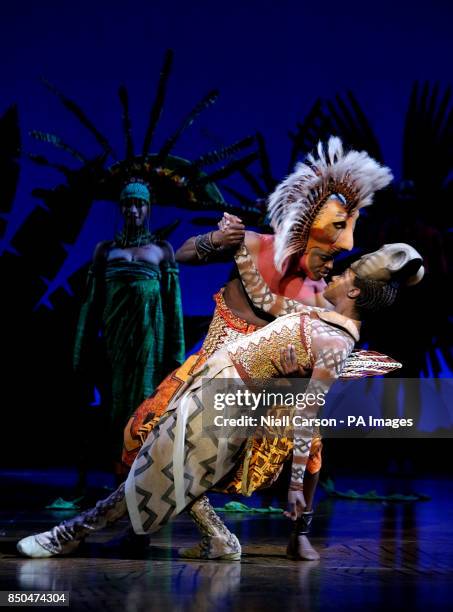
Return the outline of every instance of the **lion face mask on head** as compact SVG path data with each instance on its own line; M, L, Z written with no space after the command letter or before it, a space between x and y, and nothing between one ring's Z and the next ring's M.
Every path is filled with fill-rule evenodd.
M316 155L309 155L306 161L297 165L294 172L283 181L270 196L268 202L268 212L275 235L275 245L274 262L276 269L281 273L292 257L298 259L307 276L314 279L319 278L319 257L315 259L314 254L324 253L331 258L338 252L352 250L354 244L353 235L360 208L371 204L375 192L387 186L393 177L388 168L380 165L365 152L351 151L344 153L341 140L336 137L330 137L326 146L319 142Z

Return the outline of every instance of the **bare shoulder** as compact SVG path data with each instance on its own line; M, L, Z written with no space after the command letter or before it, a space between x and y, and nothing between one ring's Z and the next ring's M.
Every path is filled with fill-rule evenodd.
M245 235L244 239L245 245L250 253L254 255L258 254L260 247L260 242L261 238L259 233L249 230L245 231Z
M110 240L105 240L107 241L102 241L97 244L94 250L93 257L93 263L98 263L105 262L107 258L108 253L113 245L114 241Z
M161 248L163 253L163 261L174 262L175 262L175 255L174 250L171 244L171 243L166 240L159 240L156 244L157 244L157 246Z

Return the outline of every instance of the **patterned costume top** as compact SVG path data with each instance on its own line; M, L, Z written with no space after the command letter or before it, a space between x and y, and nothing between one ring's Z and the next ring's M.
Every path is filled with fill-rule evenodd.
M280 376L279 370L280 350L286 348L291 342L295 347L297 360L299 364L306 368L311 368L313 364L313 356L311 350L310 319L307 315L299 316L287 315L276 320L272 326L266 326L252 335L239 338L225 347L226 352L243 380L254 379L266 379Z
M246 321L233 313L227 305L223 296L223 288L213 296L216 305L213 316L201 348L201 352L207 356L211 356L216 351L228 343L246 334L254 333L259 327Z
M354 346L359 337L358 327L352 320L335 312L305 307L303 312L281 316L272 323L250 335L244 336L227 345L220 353L226 353L240 376L244 380L256 378L263 380L281 376L278 369L280 351L292 343L295 347L298 365L312 370L312 375L306 393L311 393L316 397L327 392L332 383L339 377ZM313 431L311 427L302 427L294 431L293 464L291 482L292 488L302 488L303 477L309 456ZM314 418L320 406L316 405L305 409L304 418Z

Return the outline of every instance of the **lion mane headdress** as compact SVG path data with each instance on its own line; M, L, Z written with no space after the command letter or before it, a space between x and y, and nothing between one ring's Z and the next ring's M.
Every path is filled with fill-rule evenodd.
M342 141L337 137L331 136L326 145L319 141L317 148L317 157L313 154L308 155L305 161L297 164L293 173L280 183L268 199L267 208L271 226L275 233L275 246L274 263L281 272L285 261L291 255L305 251L311 226L315 218L332 194L339 194L345 203L345 210L349 213L356 209L372 204L374 193L388 185L393 177L389 168L382 166L364 151L351 150L344 153Z

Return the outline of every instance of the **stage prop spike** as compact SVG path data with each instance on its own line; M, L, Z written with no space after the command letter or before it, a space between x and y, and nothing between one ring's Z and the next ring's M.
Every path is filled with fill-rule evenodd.
M153 234L156 240L159 241L166 240L181 223L181 219L177 219L172 222L156 230Z
M66 109L70 111L88 131L92 133L96 140L106 152L110 154L114 159L118 159L113 149L106 138L103 136L91 121L85 114L84 112L75 102L68 98L51 83L45 79L42 79L43 85L59 99Z
M451 174L453 165L453 154L451 146L451 139L453 135L453 108L451 104L451 89L447 87L441 95L439 84L432 85L428 82L422 85L416 82L412 90L405 125L403 151L403 177L407 180L414 181L419 196L442 192L448 182L448 178ZM440 216L448 212L445 208ZM443 222L448 223L446 218Z
M123 85L121 85L118 90L118 94L122 108L122 118L124 135L126 147L126 159L132 159L134 155L133 139L132 134L132 128L129 110L129 100L127 88Z
M230 145L204 155L193 162L193 165L197 167L212 165L220 161L224 161L233 155L252 145L255 140L255 136L249 136Z
M379 161L384 162L384 160L380 146L375 134L361 106L351 91L347 91L347 97L349 101L357 119L361 126L365 141L368 143L367 147L371 147L366 149L369 154Z
M258 198L263 198L267 197L268 193L266 189L261 186L257 178L246 168L241 168L239 171L240 174L252 189Z
M33 162L40 166L53 168L57 170L66 176L69 176L71 172L70 168L61 164L56 164L49 161L48 159L41 155L37 155L32 153L26 153L26 156Z
M44 142L52 145L68 153L82 163L86 163L87 159L81 153L65 142L58 136L54 134L49 133L36 130L32 130L29 134L31 137L41 142Z
M276 182L272 176L270 160L268 155L266 146L264 138L262 134L258 132L257 137L259 156L262 172L262 178L265 184L267 192L271 192L275 188Z
M148 154L156 127L161 115L165 98L168 79L170 74L173 61L173 50L169 49L165 54L164 63L160 75L156 97L150 112L149 121L144 140L142 154L144 155Z
M244 206L252 206L256 203L253 199L246 196L241 193L235 189L227 185L226 185L222 187L225 191L231 195L236 198L239 203Z
M331 122L324 111L324 106L322 100L318 98L314 103L303 121L297 123L297 133L290 132L289 136L293 143L290 156L288 168L288 174L294 170L295 163L299 160L301 156L304 156L315 147L320 140L325 141L332 132Z
M218 170L209 175L200 178L197 182L198 185L201 185L219 180L225 179L233 173L239 171L242 175L242 171L245 169L258 158L258 154L259 153L255 152L239 160L235 160L224 166Z
M194 121L199 114L213 104L217 100L219 93L217 90L212 90L199 102L182 122L180 126L172 136L168 138L158 154L158 164L162 162L167 157L182 134Z

